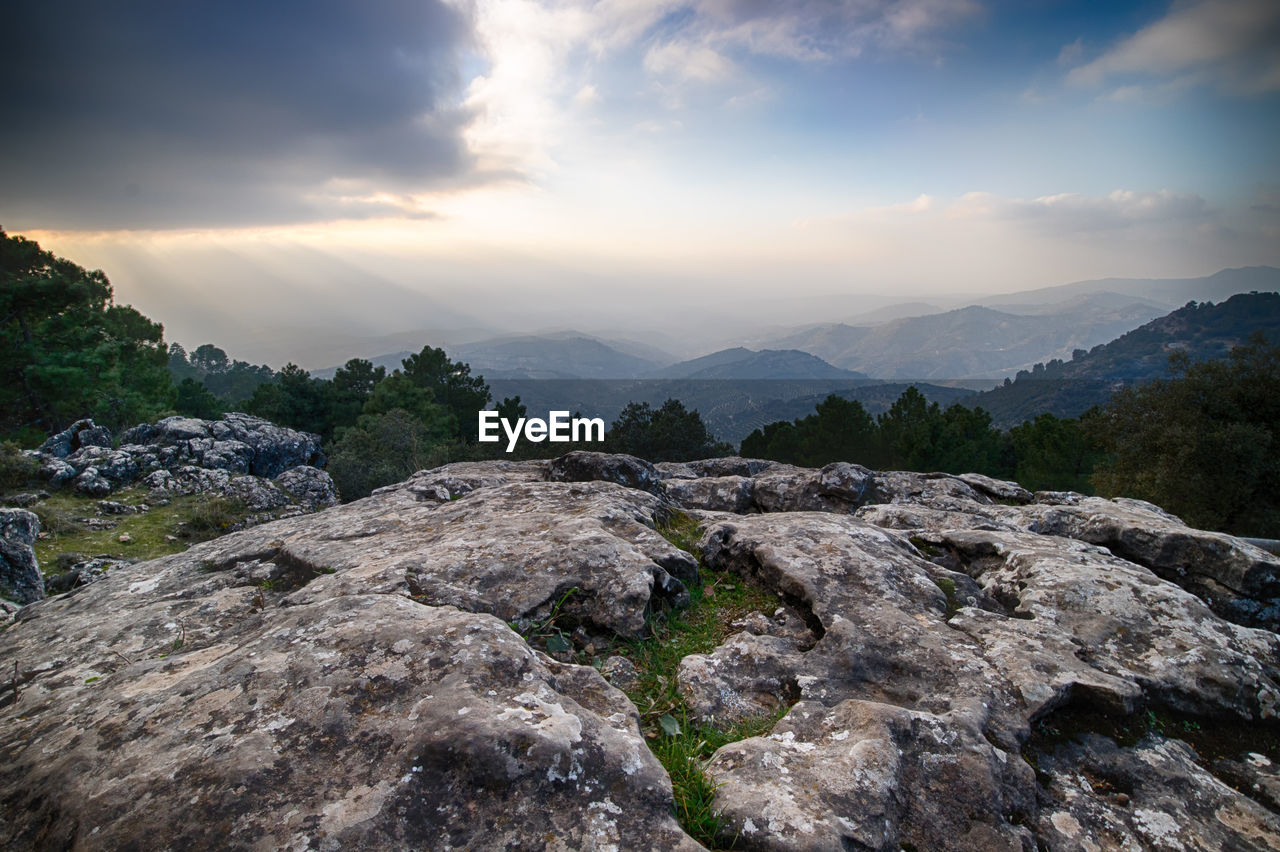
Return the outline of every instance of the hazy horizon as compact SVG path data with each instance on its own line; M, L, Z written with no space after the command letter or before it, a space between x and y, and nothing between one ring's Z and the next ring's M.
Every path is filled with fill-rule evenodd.
M0 146L0 226L109 276L118 298L165 324L167 338L190 346L213 341L238 358L280 366L280 351L311 338L337 348L428 329L435 342L560 328L642 339L682 355L771 326L837 321L900 302L925 301L947 308L972 298L1102 278L1195 278L1233 267L1280 264L1280 5L1262 0L1097 4L909 0L775 4L713 0L506 0L346 3L221 4L197 10L79 1L67 8L25 3L13 11L0 62L8 86Z

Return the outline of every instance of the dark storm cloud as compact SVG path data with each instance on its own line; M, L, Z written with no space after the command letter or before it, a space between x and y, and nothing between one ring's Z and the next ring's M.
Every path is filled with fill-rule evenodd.
M0 44L0 84L4 89L0 134L0 222L8 229L50 227L172 227L274 223L378 215L397 209L394 194L475 179L461 134L469 117L458 107L462 85L458 69L470 36L469 22L456 8L434 0L218 0L212 3L189 0L21 0L7 9ZM363 201L374 192L391 194L390 200Z

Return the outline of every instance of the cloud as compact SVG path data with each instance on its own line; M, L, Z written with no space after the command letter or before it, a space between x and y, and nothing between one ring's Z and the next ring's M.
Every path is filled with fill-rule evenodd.
M601 97L595 85L587 84L580 88L573 98L573 102L576 106L583 107L588 107L601 102Z
M645 55L644 66L647 71L658 76L665 76L703 83L714 83L728 79L735 74L734 62L709 47L687 42L674 41L654 46Z
M697 0L689 4L690 18L681 35L723 52L735 51L805 62L853 58L873 50L889 53L931 53L937 50L939 37L955 25L973 16L981 7L972 0L848 0L839 3L828 0L800 0L782 4L767 0Z
M982 192L972 192L964 195L948 208L947 215L954 219L985 219L1020 222L1052 231L1075 233L1091 233L1151 225L1206 222L1213 216L1208 204L1201 196L1161 190L1156 192L1137 192L1129 190L1116 190L1105 196L1090 196L1073 193L1063 193L1031 199L1010 198Z
M1191 81L1209 81L1226 93L1252 95L1280 91L1280 5L1273 0L1203 0L1176 4L1165 17L1136 32L1097 58L1068 72L1068 82L1084 86L1097 87L1116 77L1186 78Z
M1077 38L1075 41L1065 45L1061 49L1057 58L1057 63L1062 66L1073 66L1084 56L1084 46L1082 38Z
M141 0L73 0L63 3L20 2L8 9L0 47L0 76L6 84L5 120L0 127L0 213L7 227L153 227L260 224L386 215L404 205L385 201L388 189L398 194L482 181L462 136L472 116L459 106L462 84L457 70L471 37L469 21L459 9L438 0L378 0L355 5L341 0L280 0L266 4L241 0L194 4Z

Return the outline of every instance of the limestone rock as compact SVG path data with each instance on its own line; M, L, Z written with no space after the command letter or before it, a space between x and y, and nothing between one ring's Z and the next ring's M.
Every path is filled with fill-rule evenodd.
M783 605L736 619L720 647L684 658L674 678L692 719L722 725L765 717L766 733L722 746L705 766L726 825L719 840L749 849L1275 849L1280 775L1271 762L1280 733L1280 634L1223 619L1270 600L1270 557L1233 538L1194 530L1148 504L1024 491L985 477L872 471L846 463L810 470L743 459L652 465L627 457L582 453L547 462L474 462L423 471L362 501L241 531L158 561L110 567L91 584L1 615L0 678L19 662L18 690L0 688L0 799L5 800L4 848L123 847L352 848L697 848L672 820L670 782L644 745L635 709L617 689L638 674L618 656L596 670L554 660L529 645L548 635L571 637L575 652L604 655L613 640L645 637L652 614L684 606L699 565L654 529L679 508L703 525L697 548L708 567L768 588ZM251 445L233 423L176 421L130 432L130 453L157 494L232 488L248 474L168 462L217 454L218 443ZM325 491L317 474L294 465L263 493ZM1158 714L1217 731L1198 754L1186 727L1148 725ZM105 459L93 446L67 451Z
M39 569L33 548L40 525L36 515L23 509L0 509L0 598L19 604L26 604L45 598L45 589L43 577Z
M1038 760L1040 771L1048 781L1047 807L1041 812L1037 827L1047 849L1273 849L1280 848L1280 815L1227 786L1207 772L1192 748L1178 741L1149 736L1132 748L1120 748L1111 738L1086 734L1079 742L1063 745Z
M604 660L601 669L601 673L609 683L622 690L633 689L639 685L639 674L634 664L625 657L615 655Z
M328 473L312 466L301 465L289 469L278 475L273 481L276 486L286 492L309 511L330 507L339 503L334 482Z
M1226 618L1275 630L1280 628L1280 558L1230 535L1192 529L1175 517L1144 501L1072 496L1047 505L1037 498L1037 504L1024 509L1027 527L1041 533L1063 535L1104 546L1118 556L1137 563L1199 595Z
M278 426L260 418L232 411L216 422L183 417L169 417L153 425L146 424L127 431L122 437L122 444L150 448L165 468L189 465L238 473L247 473L270 479L293 467L301 465L322 465L324 461L318 436Z
M112 488L110 483L105 477L101 476L95 467L86 467L75 480L75 490L88 496L103 497L111 493Z
M91 419L84 419L75 422L69 427L45 440L37 450L41 454L56 458L65 458L84 446L110 446L111 441L110 432L103 427L97 427Z
M669 478L662 480L659 486L661 493L674 503L685 508L738 513L745 513L755 509L754 480L740 476L731 475L718 477L692 478Z
M798 471L802 469L784 463L766 460L737 457L723 457L686 462L663 462L655 464L655 468L663 478L680 478L689 479L707 477L725 477L729 476L752 477L767 471Z
M891 848L902 842L920 848L1019 849L1031 843L1037 796L1035 776L1019 755L1034 722L1075 701L1121 716L1146 705L1267 725L1280 707L1280 636L1222 621L1194 596L1101 548L1070 539L1020 532L957 530L938 532L921 544L950 550L989 606L950 606L943 586L954 578L900 536L848 516L802 512L722 518L708 524L700 545L710 566L754 576L800 608L818 640L810 649L769 637L737 634L711 654L685 658L679 684L698 714L731 720L767 712L790 694L800 700L768 736L725 746L708 766L718 788L717 801L748 848ZM935 498L946 507L962 496L941 489Z
M294 565L313 573L335 571L335 576L315 585L316 594L376 592L406 595L425 603L493 614L506 621L533 623L548 617L559 603L561 617L599 631L637 638L644 633L646 609L687 605L686 583L696 578L697 564L690 555L674 547L652 528L662 503L654 496L606 482L572 483L517 482L480 488L448 503L438 503L407 489L390 489L337 509L223 537L206 545L205 557L218 565L257 561ZM276 536L279 542L264 549L262 537Z
M849 513L869 499L875 476L873 472L860 466L837 461L816 471L800 468L770 469L755 477L754 498L759 510L766 512L819 511Z
M498 460L492 461L454 463L430 470L417 472L406 481L378 489L375 494L388 493L404 490L413 494L419 499L441 502L447 502L470 493L478 488L500 485L515 482L540 482L547 479L547 463L542 461L527 461L517 462Z
M992 499L1018 504L1025 504L1032 501L1033 495L1017 483L995 479L981 474L967 473L957 476L960 480L982 494Z
M255 589L227 585L225 574L200 578L197 558L185 554L164 564L124 568L69 598L50 599L39 615L10 627L2 665L17 657L28 670L17 708L9 708L0 740L6 756L0 776L9 815L0 830L6 847L188 848L463 849L559 844L568 848L696 849L672 819L670 781L644 745L631 704L590 668L562 665L536 653L498 619L385 595L338 596L251 613ZM93 627L70 616L90 596L119 605L110 621Z
M97 474L117 487L133 481L139 475L139 466L133 457L127 452L113 450L109 447L92 445L80 448L66 458L66 462L82 473L92 468Z
M582 451L573 451L547 463L546 479L559 482L578 482L605 481L652 493L658 493L658 484L662 476L649 462L624 454L610 454Z

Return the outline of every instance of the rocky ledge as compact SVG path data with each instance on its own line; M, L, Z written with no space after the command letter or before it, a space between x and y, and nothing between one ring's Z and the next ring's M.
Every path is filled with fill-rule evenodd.
M457 464L417 474L362 501L232 534L171 557L115 569L97 583L21 608L1 644L0 747L0 840L6 848L571 849L699 849L674 816L671 780L647 746L635 705L570 647L549 656L524 638L557 618L582 648L645 638L650 621L686 605L703 571L724 572L777 594L783 606L747 616L718 648L682 660L677 683L693 721L724 727L744 719L777 718L770 731L722 746L705 765L722 819L714 843L746 849L1271 849L1280 846L1280 772L1274 764L1280 703L1280 637L1275 633L1280 563L1235 538L1191 529L1152 505L1027 491L983 477L872 471L842 463L814 471L741 458L656 467L629 457L577 453L549 462ZM697 521L697 545L681 550L660 533L674 518Z
M318 435L288 429L246 414L229 413L217 422L177 416L151 424L141 424L123 432L117 448L110 430L83 419L45 441L40 447L27 453L40 464L42 477L54 488L68 486L83 494L100 497L139 481L153 490L170 493L218 493L243 499L254 509L276 508L291 501L280 492L285 490L312 509L337 503L331 478L319 469L325 462Z

